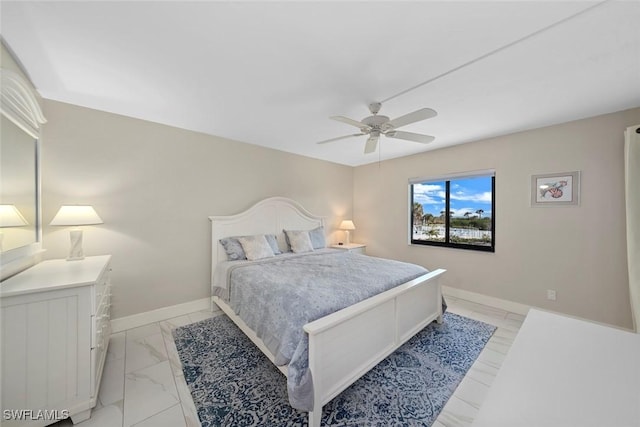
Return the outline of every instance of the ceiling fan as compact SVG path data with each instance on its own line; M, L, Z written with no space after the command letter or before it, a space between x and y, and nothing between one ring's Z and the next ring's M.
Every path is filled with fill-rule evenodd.
M437 115L437 112L429 108L423 108L391 120L388 116L378 115L381 107L381 103L375 102L368 105L372 115L358 121L342 116L332 116L330 118L359 128L361 133L348 135L317 142L323 144L357 136L369 135L365 145L364 154L375 152L380 135L392 138L401 139L421 143L431 143L436 137L404 131L395 130L398 128L416 122L428 119Z

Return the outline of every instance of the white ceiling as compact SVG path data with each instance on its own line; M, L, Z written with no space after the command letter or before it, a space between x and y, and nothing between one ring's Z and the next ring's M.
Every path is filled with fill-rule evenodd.
M166 124L347 165L354 166L490 137L640 106L640 2L614 0L603 2L572 1L364 2L178 2L56 2L13 2L3 0L0 4L2 37L21 61L42 97ZM436 136L436 141L428 145L381 138L381 152L363 155L365 136L317 146L317 141L358 132L356 128L327 118L337 114L359 120L368 115L367 103L388 100L380 112L393 118L425 106L437 110L439 116L401 129ZM431 82L404 93L400 93L435 78Z

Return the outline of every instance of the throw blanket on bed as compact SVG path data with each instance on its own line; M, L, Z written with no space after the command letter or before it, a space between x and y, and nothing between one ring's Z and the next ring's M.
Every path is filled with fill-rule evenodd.
M308 367L308 338L302 327L306 324L427 273L426 269L417 265L366 256L345 251L320 251L311 253L270 258L254 262L233 263L225 269L229 278L229 302L231 307L257 335L274 355L276 365L288 365L288 387L290 404L297 409L308 411L313 408L313 395L312 380ZM225 290L213 290L220 295L226 294Z

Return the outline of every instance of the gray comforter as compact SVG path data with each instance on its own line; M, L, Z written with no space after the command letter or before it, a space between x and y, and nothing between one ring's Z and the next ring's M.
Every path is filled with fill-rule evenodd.
M343 251L330 251L326 250L302 255L279 256L260 261L232 263L224 268L228 279L228 289L214 288L214 293L224 297L228 294L230 306L261 339L273 354L277 365L288 365L288 387L290 404L297 409L308 411L312 410L313 402L312 380L308 366L308 338L303 329L303 325L420 276L428 271L417 265L366 256Z

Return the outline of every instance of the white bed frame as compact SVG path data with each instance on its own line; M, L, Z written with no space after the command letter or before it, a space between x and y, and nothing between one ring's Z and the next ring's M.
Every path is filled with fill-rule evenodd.
M322 413L322 406L330 401L432 321L442 322L442 314L440 277L446 270L438 269L356 304L307 324L303 327L309 337L309 367L313 378L314 396L314 409L309 414L309 427L320 427ZM232 216L211 216L212 228L212 284L214 269L218 262L228 259L219 240L224 237L259 234L275 234L284 251L284 238L283 229L311 229L324 224L323 218L311 214L295 201L281 197L273 197L261 201L245 211ZM219 306L260 349L273 363L274 357L261 340L234 312L223 300L214 296L211 303ZM279 366L280 370L287 376L287 368Z

